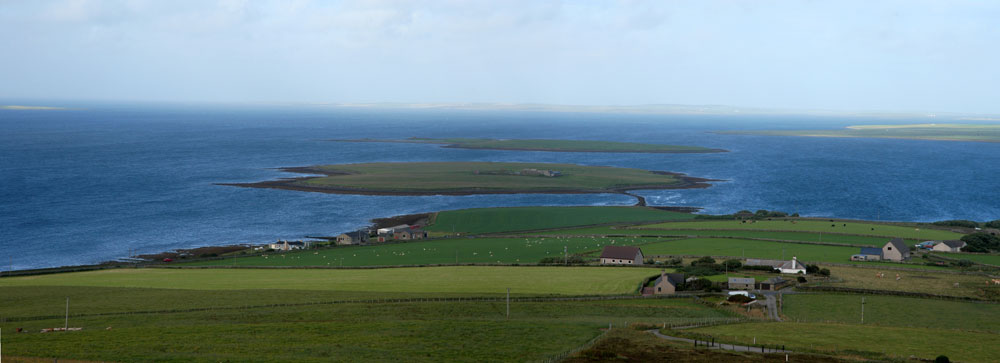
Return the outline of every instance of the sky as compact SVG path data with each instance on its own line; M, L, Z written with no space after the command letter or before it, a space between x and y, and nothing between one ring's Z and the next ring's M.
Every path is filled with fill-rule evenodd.
M260 103L522 103L576 105L641 105L656 104L727 105L769 108L862 111L932 111L1000 114L1000 1L849 1L726 1L704 0L682 1L478 1L470 0L404 1L184 1L0 0L0 99Z

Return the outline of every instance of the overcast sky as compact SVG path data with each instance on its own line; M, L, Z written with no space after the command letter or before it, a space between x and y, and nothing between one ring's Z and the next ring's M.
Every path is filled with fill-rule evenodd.
M1000 114L1000 1L790 1L468 1L85 1L0 0L0 99L348 103L371 102L442 103L463 102L592 105L709 104L804 109L977 112Z

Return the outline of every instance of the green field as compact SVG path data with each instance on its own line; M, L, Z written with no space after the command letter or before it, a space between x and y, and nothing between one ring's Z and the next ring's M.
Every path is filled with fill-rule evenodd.
M571 236L598 235L665 236L731 237L745 238L768 239L784 241L797 241L855 245L877 246L881 248L888 240L884 237L875 237L839 234L802 232L767 231L745 230L675 230L624 228L615 228L603 226L594 227L576 228L542 232L522 232L523 235L567 235ZM910 239L906 242L915 244L919 241Z
M448 194L463 195L498 193L611 193L637 189L665 189L691 187L695 182L688 178L638 169L566 164L542 163L458 162L414 162L410 163L373 163L330 165L282 169L289 172L326 175L246 184L226 184L237 186L286 189L308 191L354 194L424 195ZM558 171L562 175L552 176L534 175L529 169Z
M798 232L815 232L875 236L894 237L918 240L945 240L962 238L962 234L942 230L892 225L836 220L832 223L828 220L806 220L758 221L754 223L742 223L738 221L712 221L671 222L632 227L638 229L662 229L671 230L694 229L727 230L793 231Z
M5 333L24 328L28 333L3 335L6 355L118 361L364 361L519 361L543 359L575 347L600 334L599 328L624 322L678 322L729 319L732 315L681 299L655 299L641 305L614 301L554 302L515 302L511 304L510 320L506 319L506 307L503 302L435 302L340 304L222 309L206 311L71 317L69 326L84 328L79 332L38 334L39 329L63 326L62 318L11 322L0 324ZM61 294L53 292L47 300L61 300ZM197 305L181 302L175 308L189 308ZM174 290L185 295L190 290Z
M412 242L361 246L339 247L327 249L297 251L281 253L265 253L252 256L220 260L204 261L189 263L193 265L279 266L313 266L332 267L385 266L471 263L494 264L534 264L546 257L564 257L564 250L570 254L600 250L606 245L630 245L648 242L655 239L627 238L556 237L538 238L494 238L481 237L471 238L438 239Z
M952 253L934 252L935 255L939 255L957 260L969 260L978 263L996 266L1000 266L1000 254L982 254L960 253Z
M901 291L996 300L1000 297L1000 288L988 284L992 279L985 276L969 274L944 273L930 269L926 271L905 271L853 268L834 266L830 266L831 274L839 280L832 282L819 282L818 285L837 287L876 290ZM885 275L881 278L876 276L879 272ZM900 274L900 280L895 279L896 274ZM904 265L908 267L916 267L920 265Z
M876 295L864 295L865 303L865 323L874 325L949 329L972 330L1000 333L1000 321L995 320L1000 314L1000 304L977 303ZM860 323L862 295L816 294L786 294L783 298L782 313L792 320L806 322L830 322L856 324Z
M776 130L754 131L732 131L720 132L727 134L744 134L790 136L827 137L887 138L959 141L1000 142L1000 125L994 124L912 124L908 125L873 125L851 126L844 129L828 130Z
M912 355L926 359L933 359L939 355L947 355L952 361L975 362L993 362L1000 353L1000 347L988 342L996 342L1000 337L996 334L955 330L948 330L944 333L938 329L840 324L806 323L749 323L715 326L711 327L691 329L691 332L709 334L726 343L733 342L744 344L751 343L755 337L758 344L784 345L788 349L798 351L821 351L850 350L885 354L886 356L904 359Z
M666 211L643 207L511 207L509 208L485 208L445 211L437 213L434 224L424 229L432 232L478 234L568 227L610 223L630 223L675 220L685 220L695 218L691 214Z
M536 267L452 266L443 267L339 270L333 269L165 269L156 268L136 269L120 269L6 278L0 280L0 287L13 286L81 286L104 287L162 288L205 290L275 289L419 293L499 293L510 287L513 293L550 295L555 294L575 295L592 294L624 294L633 292L643 278L656 274L658 270L637 268Z
M452 138L409 138L392 140L378 139L330 140L341 142L375 142L398 143L442 144L450 148L505 150L544 151L559 152L601 152L624 153L701 153L724 152L725 150L691 146L600 141L592 140L521 139Z

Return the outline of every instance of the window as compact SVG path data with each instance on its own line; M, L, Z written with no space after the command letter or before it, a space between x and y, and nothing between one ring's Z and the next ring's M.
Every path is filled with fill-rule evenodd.
M887 249L891 251L892 249L892 247L887 247Z
M657 287L657 292L661 292L662 291L662 287Z

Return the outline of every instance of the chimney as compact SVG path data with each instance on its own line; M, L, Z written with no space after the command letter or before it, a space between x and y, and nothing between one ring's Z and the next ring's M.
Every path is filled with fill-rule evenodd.
M794 255L793 257L792 264L792 268L796 268L798 267L797 264L797 259Z

